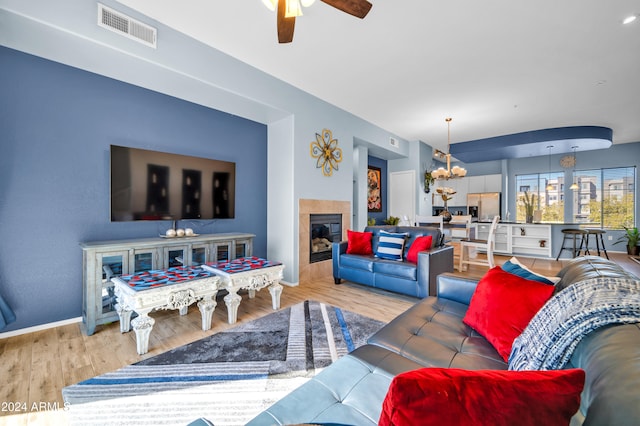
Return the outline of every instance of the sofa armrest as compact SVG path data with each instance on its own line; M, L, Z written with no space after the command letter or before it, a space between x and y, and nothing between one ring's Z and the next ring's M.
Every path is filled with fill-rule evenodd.
M453 246L442 246L418 253L417 273L418 289L419 292L418 297L423 298L429 296L435 296L437 291L436 283L438 274L449 272L453 272Z
M342 241L340 242L336 242L332 243L332 256L333 270L334 280L339 281L341 277L339 276L340 264L340 255L346 253L348 242L346 241Z
M445 273L437 276L437 296L440 298L444 298L464 304L469 305L472 296L475 291L478 280L473 278L463 277L449 273Z

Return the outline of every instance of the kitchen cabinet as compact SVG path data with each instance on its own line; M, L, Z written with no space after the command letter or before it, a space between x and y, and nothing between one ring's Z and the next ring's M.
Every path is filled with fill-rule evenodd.
M462 207L467 206L467 194L472 193L502 192L502 174L493 174L491 175L472 176L458 179L453 179L446 181L440 181L435 187L449 187L456 191L452 199L448 202L448 206L453 207ZM440 196L433 188L433 207L443 207L444 204Z
M502 192L502 174L493 174L491 175L472 176L468 178L468 185L467 192L470 193L497 192Z

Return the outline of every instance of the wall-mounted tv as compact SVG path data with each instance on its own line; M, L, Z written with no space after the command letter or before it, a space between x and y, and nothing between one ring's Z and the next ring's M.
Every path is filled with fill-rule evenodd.
M235 163L231 162L111 145L110 149L111 179L111 221L162 220L207 219L235 218Z

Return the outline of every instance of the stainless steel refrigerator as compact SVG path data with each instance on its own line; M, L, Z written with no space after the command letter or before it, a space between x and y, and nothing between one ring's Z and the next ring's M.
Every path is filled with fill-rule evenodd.
M489 193L471 193L467 194L467 206L470 214L478 221L491 221L495 215L500 215L501 207L501 192L491 192Z

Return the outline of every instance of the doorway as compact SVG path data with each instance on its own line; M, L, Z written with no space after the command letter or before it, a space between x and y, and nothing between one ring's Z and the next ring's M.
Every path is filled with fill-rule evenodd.
M394 172L390 173L389 184L389 216L400 217L400 223L406 224L403 221L406 216L408 223L413 223L416 211L415 207L416 203L416 177L415 170L408 170L406 171Z

